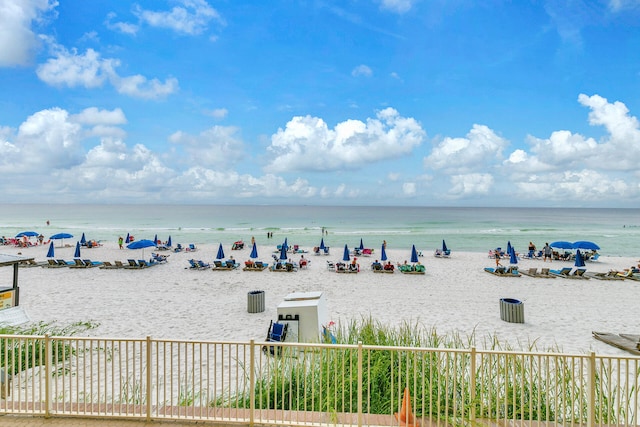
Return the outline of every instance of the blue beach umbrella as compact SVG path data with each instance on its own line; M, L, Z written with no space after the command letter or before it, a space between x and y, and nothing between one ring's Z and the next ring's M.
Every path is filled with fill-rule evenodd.
M170 247L172 246L172 241L171 236L169 236L167 242L167 246Z
M258 255L256 243L254 241L253 245L252 250L250 254L250 258L254 259L258 258Z
M386 253L385 245L383 243L381 250L381 261L386 261L388 259Z
M49 248L47 253L46 256L48 258L53 258L55 257L54 248L53 242L50 242Z
M321 242L319 248L320 250L324 251L326 247L324 243L324 239L322 237Z
M359 248L361 250L365 249L362 238L361 237Z
M220 242L219 247L217 252L216 259L220 260L223 259L224 259L225 256L222 244Z
M598 250L600 250L599 246L593 242L587 241L577 241L572 244L572 248L575 249Z
M157 234L155 234L153 241L153 242L157 244L158 240Z
M585 265L584 259L579 249L578 249L576 253L575 260L575 267L584 267Z
M448 250L448 249L446 245L445 241L443 238L442 245L442 250L445 254Z
M25 231L17 234L15 237L18 238L26 236L27 237L34 237L39 235L40 234L34 231Z
M125 240L125 243L129 244L131 242L130 235L128 232Z
M283 247L285 252L288 251L288 246L287 239L286 237L282 246Z
M512 247L510 241L508 241L506 252L506 253L510 255L511 253Z
M345 246L343 256L343 261L349 261L350 259L350 257L348 247L346 243Z
M554 241L556 242L552 242L549 246L553 248L566 249L573 249L573 243L566 241Z
M53 235L49 238L52 240L61 240L61 246L62 248L63 244L64 239L73 238L73 235L72 235L68 233L58 233Z
M86 245L86 241L85 234L83 231L80 242L81 245Z
M412 263L416 263L419 262L418 255L414 244L413 246L412 244L411 261Z
M279 259L282 260L287 260L288 258L287 253L287 249L286 244L284 244L281 246Z
M511 247L511 250L509 254L510 256L510 264L517 264L518 262L516 254L515 249L514 247Z
M142 256L144 259L144 249L148 247L155 247L157 243L150 241L152 240L144 239L140 239L142 240L134 241L127 245L128 250L129 249L143 249Z
M74 256L74 259L79 259L81 258L80 243L81 242L77 242L76 245Z

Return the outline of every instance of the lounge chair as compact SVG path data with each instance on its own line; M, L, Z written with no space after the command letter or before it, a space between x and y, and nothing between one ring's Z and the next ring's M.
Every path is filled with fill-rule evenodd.
M521 277L518 267L511 266L507 268L503 267L492 268L490 267L484 267L484 271L495 275L501 277Z
M538 275L537 268L528 268L530 269L521 271L521 274L523 274L530 277L541 277Z
M143 268L143 265L139 265L137 261L134 259L127 259L128 265L125 265L125 268L128 269L138 269Z
M119 261L114 261L115 267L118 268L124 268L126 267L124 263L123 262L118 260Z
M614 280L621 281L625 280L625 278L620 276L618 276L618 272L614 270L610 270L609 272L585 272L584 274L589 277L594 279L601 280Z
M19 267L39 267L44 265L45 263L46 262L39 263L41 262L37 262L33 259L27 259L29 260L22 261L19 263Z
M161 255L156 253L152 253L152 260L159 263L164 263L168 262L168 257L171 255Z
M267 335L266 342L283 342L285 341L288 329L288 323L283 323L275 322L271 321ZM282 352L282 346L263 346L263 351L272 355L280 355Z
M108 261L104 261L99 267L101 269L116 269L121 268L121 267Z
M174 249L174 252L181 252L183 249L182 245L179 242Z
M66 261L62 259L57 259L56 262L57 263L59 267L68 267L75 264L75 262L70 261Z
M196 246L193 244L189 244L187 248L186 249L187 252L192 252L197 250Z
M572 268L570 267L565 267L559 270L549 270L549 274L553 275L557 277L568 277L571 272Z
M329 270L333 270L335 269L335 265L334 262L330 261L327 260L327 267Z
M246 264L244 268L243 267L243 271L264 271L268 266L262 262L260 261L256 261L249 264Z

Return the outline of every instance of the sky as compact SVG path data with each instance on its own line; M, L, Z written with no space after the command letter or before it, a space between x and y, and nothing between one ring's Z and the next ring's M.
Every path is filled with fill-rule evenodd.
M4 203L213 204L570 207L640 208L640 0L538 0L534 1L414 0L142 0L138 1L74 0L0 0L0 191Z

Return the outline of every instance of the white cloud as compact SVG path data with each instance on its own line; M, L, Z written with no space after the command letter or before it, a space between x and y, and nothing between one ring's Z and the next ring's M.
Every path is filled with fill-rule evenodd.
M402 14L408 12L412 7L415 0L380 0L382 10L383 9L388 10L395 13Z
M191 164L206 166L214 166L229 168L244 156L244 148L242 140L238 135L239 129L234 127L215 126L204 131L197 135L192 135L179 131L171 135L169 139L172 143L179 145L189 154Z
M74 121L84 124L103 125L118 125L128 123L123 111L119 107L111 111L102 109L102 110L95 107L91 107L85 109L78 114L71 116Z
M221 25L225 24L224 20L217 11L213 8L204 0L179 0L180 5L174 7L169 11L157 11L145 10L138 6L134 10L134 14L138 17L140 21L154 27L165 28L184 34L194 35L200 34L206 30L211 22L214 21Z
M410 182L403 183L402 190L403 195L408 196L412 196L416 194L416 187L417 189L416 183Z
M359 167L370 163L410 154L422 141L426 133L415 119L402 117L391 107L378 112L376 119L369 119L365 122L357 120L348 120L337 124L332 131L321 118L308 116L302 117L294 117L286 126L271 137L271 145L266 149L273 157L265 169L271 172L318 171L336 170L346 167Z
M353 77L358 77L362 76L367 77L371 77L373 73L372 69L366 65L362 64L354 68L351 73Z
M494 182L494 178L490 174L482 173L472 173L470 174L453 175L450 177L451 183L451 187L449 191L449 195L459 198L470 196L488 194L492 189Z
M491 165L501 160L503 151L508 145L508 141L498 135L492 130L486 126L475 124L466 136L466 138L458 138L446 137L432 150L431 154L424 159L424 165L426 167L453 173L464 173L486 169L487 165Z
M640 7L640 1L636 0L609 0L609 8L615 12L619 12L623 10L631 9Z
M34 21L42 20L47 12L52 11L58 6L58 2L54 0L1 0L0 5L0 67L23 66L30 63L40 43L38 36L31 27Z
M219 108L208 112L206 113L217 120L221 120L227 117L228 115L228 110L224 108Z
M177 91L179 87L177 79L169 78L162 82L156 78L149 80L142 75L138 75L122 77L116 72L116 68L120 65L120 61L116 59L103 59L99 53L92 49L88 49L84 54L79 54L75 48L70 51L59 45L52 44L54 56L38 67L36 73L41 80L50 85L57 86L95 88L103 86L107 80L119 93L138 98L149 99L156 99L163 98Z
M139 30L139 26L135 24L120 21L116 22L111 22L117 15L113 12L108 13L104 23L107 28L114 31L122 33L131 35L135 35Z

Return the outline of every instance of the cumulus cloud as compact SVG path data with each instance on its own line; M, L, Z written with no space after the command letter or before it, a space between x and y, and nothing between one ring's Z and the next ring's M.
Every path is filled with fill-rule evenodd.
M133 35L137 34L139 27L137 24L129 23L120 21L114 22L112 21L118 16L113 12L108 13L104 23L107 28L114 31L126 34Z
M235 162L243 157L244 153L244 148L242 140L238 135L239 129L235 127L215 126L204 131L197 135L191 135L181 131L176 132L169 137L170 142L181 146L189 155L190 161L198 165L206 166L231 167Z
M221 120L227 117L228 115L228 110L224 108L220 108L209 111L205 113L210 116L217 120Z
M450 173L465 173L486 168L487 164L495 163L501 160L503 151L508 145L508 141L498 135L492 130L486 126L475 124L466 136L466 138L458 138L446 137L440 142L424 160L425 167L439 170L443 170Z
M271 144L267 149L272 158L266 168L268 172L317 171L327 171L340 169L345 167L358 168L370 163L410 154L423 140L426 133L415 119L402 117L394 108L387 108L378 112L375 119L369 118L364 122L357 120L349 120L339 123L332 129L320 118L308 116L296 117L289 121L284 129L280 129L271 138Z
M485 173L472 173L468 174L453 175L450 177L451 185L449 195L459 198L467 196L488 194L494 185L494 179L492 175Z
M142 9L140 6L135 6L134 13L140 21L154 27L170 29L181 34L194 35L200 34L207 30L209 24L213 21L221 25L225 24L224 20L219 13L204 0L179 0L179 5L174 7L169 11L154 11Z
M372 76L373 72L371 68L366 65L362 64L354 68L351 73L353 77L359 77L361 76L368 77Z
M64 86L71 87L81 86L89 89L103 86L108 81L120 93L133 97L147 99L160 99L178 91L178 81L174 78L168 78L163 82L157 79L149 80L141 75L128 76L124 77L119 75L115 69L121 64L117 59L102 58L101 54L90 48L83 53L79 53L76 49L68 50L62 46L56 44L52 44L53 57L48 59L45 63L38 66L36 73L41 80L50 85L60 87Z
M43 19L47 12L53 11L59 4L54 0L1 0L0 5L0 67L23 66L30 63L40 43L39 38L32 28L32 24Z

